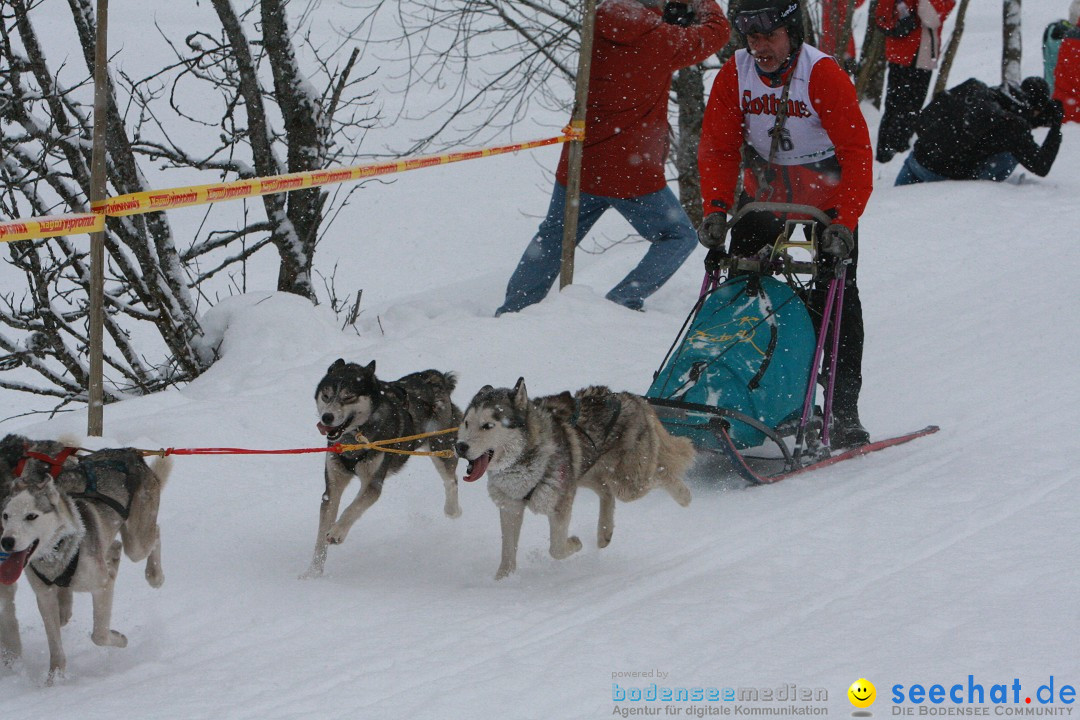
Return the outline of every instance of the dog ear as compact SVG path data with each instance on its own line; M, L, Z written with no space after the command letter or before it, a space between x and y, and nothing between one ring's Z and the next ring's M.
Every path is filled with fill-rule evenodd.
M367 365L362 369L369 374L374 375L376 363L374 359Z
M51 476L46 476L45 480L40 488L44 493L46 497L54 508L59 507L61 504L60 492Z
M519 377L513 389L513 401L516 408L523 408L527 406L529 401L524 379L523 377Z
M329 367L327 372L330 373L337 371L343 368L346 364L344 358L339 358Z
M21 435L9 434L0 441L0 458L13 468L19 461L22 457L28 443L27 439Z

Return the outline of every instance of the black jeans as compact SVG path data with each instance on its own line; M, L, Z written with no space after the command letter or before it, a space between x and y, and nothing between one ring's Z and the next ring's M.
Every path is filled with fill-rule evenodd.
M889 62L886 94L883 113L879 129L877 148L877 158L879 162L886 162L895 154L907 150L912 136L915 132L917 118L925 100L933 71L910 66L903 66Z
M864 332L861 302L857 285L858 245L858 227L854 231L855 244L845 278L844 294L833 401L834 416L841 421L858 419L858 401L862 383L861 369L864 340ZM730 253L734 256L752 256L763 246L772 244L784 228L784 221L770 212L753 212L744 216L731 230ZM827 295L828 280L819 277L804 298L816 332L819 333ZM831 354L827 344L826 355Z

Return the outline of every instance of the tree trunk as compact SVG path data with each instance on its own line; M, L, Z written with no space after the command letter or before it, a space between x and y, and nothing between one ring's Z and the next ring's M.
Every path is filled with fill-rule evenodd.
M1022 39L1021 34L1021 0L1003 0L1003 45L1002 68L1002 81L1020 84L1021 76Z
M869 20L863 43L858 69L856 81L857 96L860 101L870 100L874 106L880 108L884 87L886 63L884 53L885 36L874 21L878 0L871 0L869 8Z
M961 0L957 13L957 19L940 67L933 91L933 97L947 89L948 79L953 61L963 33L966 13L970 0Z
M680 203L696 228L699 225L703 216L701 189L698 168L698 151L705 107L704 74L703 66L695 65L678 71L673 84L679 109L678 118L679 125L675 160L678 176Z

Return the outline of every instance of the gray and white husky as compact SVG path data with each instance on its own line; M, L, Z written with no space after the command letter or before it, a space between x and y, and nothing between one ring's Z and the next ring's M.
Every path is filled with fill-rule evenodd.
M488 472L488 493L499 509L502 534L502 557L495 579L501 579L515 571L518 542L525 508L549 517L551 556L561 560L582 548L579 538L567 535L576 488L589 487L601 497L596 541L601 549L609 544L614 531L614 500L632 501L661 486L683 507L691 502L691 493L682 478L696 456L690 440L670 436L651 407L643 397L598 386L530 400L522 378L512 389L484 386L470 402L458 432L457 454L469 462L466 481L475 481Z
M0 563L0 585L13 586L25 569L43 619L50 653L49 683L67 667L59 631L70 616L71 591L90 593L93 599L93 642L98 645L126 647L127 638L111 628L112 599L121 552L137 563L146 560L145 576L151 587L160 587L164 580L161 564L160 533L157 520L161 492L172 463L165 457L148 466L138 451L129 448L100 450L77 458L60 456L64 444L51 441L26 441L24 455L17 464L17 477L0 515L3 525L0 547L8 556Z
M413 373L393 381L381 381L375 375L375 360L364 366L339 359L330 366L316 389L315 397L319 417L318 428L330 445L355 443L358 432L368 441L385 440L453 428L460 424L461 412L450 400L457 381L454 374L431 370ZM400 471L410 456L373 450L359 450L340 453L327 453L324 468L325 488L320 509L319 525L313 559L303 577L317 577L323 573L328 545L342 543L353 525L380 497L385 478ZM456 470L458 459L452 455L455 434L449 433L390 446L401 450L451 451L450 457L432 457L436 469L443 479L445 494L444 513L452 519L460 516ZM361 485L357 496L338 517L338 510L344 490L353 477L360 478Z

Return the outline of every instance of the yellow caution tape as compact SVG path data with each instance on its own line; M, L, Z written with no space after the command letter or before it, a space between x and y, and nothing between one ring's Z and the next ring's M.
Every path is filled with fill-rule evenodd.
M552 138L485 149L419 157L412 159L296 173L222 183L134 193L110 198L93 206L94 211L117 217L265 195L365 179L371 177L519 151L568 141L567 135Z
M74 214L50 216L0 222L0 242L11 242L32 239L46 238L66 235L98 232L104 229L105 215L91 213Z
M328 169L221 183L133 193L110 198L92 205L92 213L50 216L0 222L0 243L103 231L105 216L119 217L303 189L358 180L376 176L514 152L584 138L584 122L575 122L565 127L563 136L477 150L426 156L405 160Z

